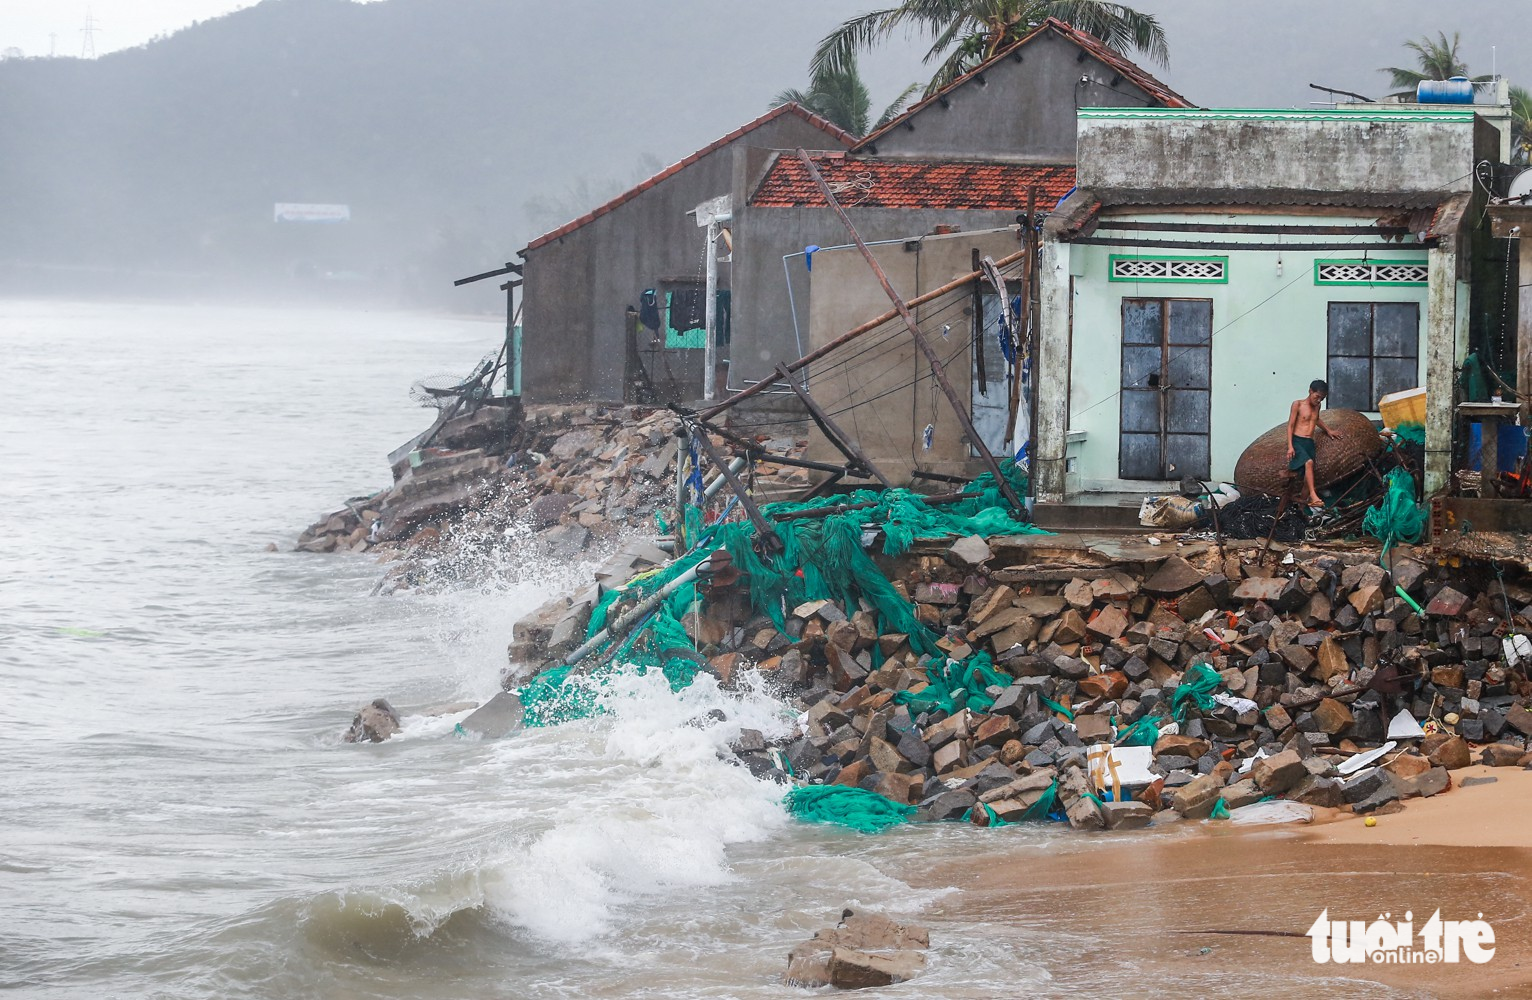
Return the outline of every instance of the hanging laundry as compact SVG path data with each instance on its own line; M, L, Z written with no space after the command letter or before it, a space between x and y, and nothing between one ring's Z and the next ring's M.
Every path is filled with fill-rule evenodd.
M671 292L669 298L669 324L671 329L680 332L705 327L705 290L702 286L678 288Z
M660 329L661 321L658 304L658 296L656 290L649 287L642 292L640 298L639 321L644 327L656 332Z

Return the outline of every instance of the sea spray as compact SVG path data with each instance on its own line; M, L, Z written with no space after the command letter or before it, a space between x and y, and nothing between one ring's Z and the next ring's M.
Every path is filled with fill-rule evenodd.
M547 940L574 944L612 931L626 906L641 898L687 893L733 879L726 853L731 844L763 839L788 822L780 806L781 786L758 781L720 756L745 727L778 734L789 723L782 704L756 685L735 693L721 691L710 675L679 692L672 692L662 676L616 675L601 694L606 712L597 720L558 728L571 731L590 726L604 732L600 780L567 805L555 825L501 858L485 885L487 903L509 923Z

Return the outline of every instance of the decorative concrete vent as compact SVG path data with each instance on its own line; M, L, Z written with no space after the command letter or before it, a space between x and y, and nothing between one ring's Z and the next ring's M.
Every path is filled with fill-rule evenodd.
M1157 282L1227 283L1227 257L1127 257L1112 255L1110 265L1110 281Z
M1381 284L1404 285L1428 285L1428 267L1427 263L1376 261L1317 261L1316 265L1315 284L1374 285Z

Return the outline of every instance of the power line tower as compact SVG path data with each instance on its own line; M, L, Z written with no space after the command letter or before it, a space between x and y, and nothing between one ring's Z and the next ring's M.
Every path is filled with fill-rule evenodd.
M49 32L50 44L50 50L49 57L52 58L56 56L57 52L57 33L53 32Z
M82 43L81 58L96 58L96 51L94 37L100 26L98 21L94 18L93 13L88 9L84 27L79 31L82 35Z

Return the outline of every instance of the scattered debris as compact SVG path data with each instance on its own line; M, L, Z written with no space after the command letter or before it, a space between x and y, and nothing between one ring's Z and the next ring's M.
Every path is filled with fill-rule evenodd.
M394 465L395 485L372 496L356 498L315 522L298 538L297 550L308 552L376 552L398 560L382 589L412 586L439 575L469 576L495 562L509 537L523 556L569 561L633 533L662 534L655 515L674 517L677 444L674 413L650 407L533 405L524 410L490 407L444 422L429 448L408 450ZM810 484L804 470L763 460L755 464L754 489L765 499L803 492ZM760 439L763 450L792 459L802 455L806 440Z

